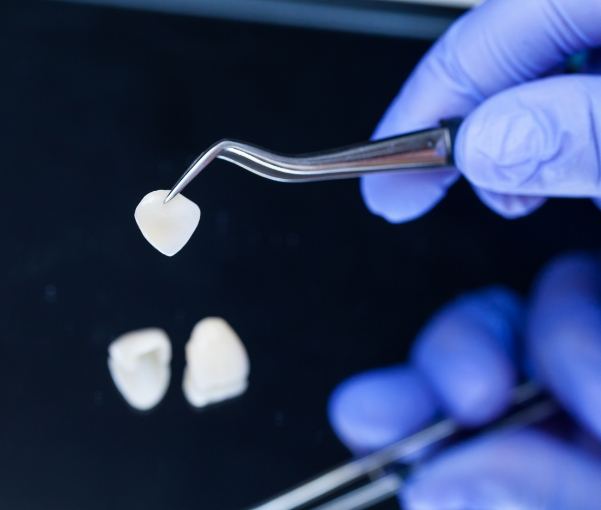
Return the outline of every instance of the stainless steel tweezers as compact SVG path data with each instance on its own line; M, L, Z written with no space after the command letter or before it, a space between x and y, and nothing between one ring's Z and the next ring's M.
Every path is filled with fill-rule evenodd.
M196 159L173 186L164 201L166 203L179 193L205 168L215 159L221 159L235 164L262 177L281 182L309 182L356 177L368 174L386 172L421 172L440 171L453 165L453 148L455 135L460 124L459 120L443 121L439 127L409 133L394 137L301 156L285 156L242 142L223 140L214 144Z
M486 427L475 430L467 430L450 418L442 419L412 435L377 451L339 466L285 493L257 506L253 507L249 510L294 510L302 508L317 510L360 510L371 507L389 498L395 497L403 487L404 477L410 470L411 462L419 452L430 451L433 447L450 444L480 434L492 432L507 432L540 422L559 413L559 408L555 402L532 383L526 383L515 388L510 408L506 415ZM346 493L342 491L364 479L367 479L367 483L359 484ZM324 503L325 498L335 497Z

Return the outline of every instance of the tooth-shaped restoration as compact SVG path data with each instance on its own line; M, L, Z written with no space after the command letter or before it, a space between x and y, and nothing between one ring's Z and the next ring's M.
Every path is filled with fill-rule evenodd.
M194 328L185 349L187 364L184 373L183 388L184 394L190 404L196 407L201 407L240 395L246 390L250 366L247 353L239 337L224 319L213 317L201 320Z
M170 378L171 345L168 336L163 330L156 328L147 328L122 335L110 344L108 363L110 373L115 385L129 405L139 410L149 410L158 404L166 393Z
M171 257L181 250L191 237L198 225L201 213L197 204L180 194L176 196L166 204L162 203L169 192L168 190L157 190L145 195L136 208L134 216L137 224L147 241L160 252Z

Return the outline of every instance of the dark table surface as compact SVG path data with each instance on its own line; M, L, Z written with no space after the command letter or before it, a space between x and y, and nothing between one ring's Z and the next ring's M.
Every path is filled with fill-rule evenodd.
M168 187L198 152L220 137L236 137L287 152L304 152L366 139L384 107L426 47L425 43L278 28L53 3L3 2L0 14L0 161L3 181L0 334L0 507L9 509L226 510L242 508L348 457L330 430L325 412L328 395L339 381L359 370L403 360L414 334L436 308L458 293L494 282L510 285L525 293L539 265L565 249L598 248L601 214L587 201L554 201L529 218L512 222L500 219L481 205L464 183L456 186L443 204L421 220L395 227L366 212L354 181L290 186L264 181L219 161L186 192L203 210L200 227L186 249L170 260L145 243L133 220L133 209L147 191ZM251 386L243 397L196 413L188 407L180 391L185 345L193 323L208 315L221 315L231 322L246 343L252 362ZM105 362L109 342L125 331L146 326L165 327L174 343L173 382L162 404L146 416L130 410L113 387Z

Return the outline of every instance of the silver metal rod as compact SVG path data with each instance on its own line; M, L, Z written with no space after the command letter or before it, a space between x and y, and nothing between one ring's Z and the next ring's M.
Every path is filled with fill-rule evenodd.
M205 168L216 159L222 159L237 165L257 175L280 182L310 182L357 177L366 174L393 171L415 172L432 171L439 171L452 165L452 138L453 130L448 127L438 127L382 140L301 156L287 156L274 153L246 143L227 140L220 141L201 154L184 173L174 185L165 200L165 204L179 193Z
M303 0L291 2L284 2L280 0L75 0L62 0L92 4L101 4L189 15L237 20L246 22L263 23L286 26L309 27L321 29L395 37L410 37L419 39L432 40L441 35L450 25L459 13L455 10L448 12L437 9L407 9L399 5L392 8L381 1L349 2L323 2L312 0ZM470 5L470 0L422 0L423 3L460 8Z
M400 441L366 456L351 461L327 472L322 475L263 504L252 508L251 510L289 510L297 508L319 499L352 483L378 470L383 467L419 451L429 445L443 440L451 436L459 428L452 419L444 419Z
M362 510L368 508L397 495L403 484L402 478L396 474L392 473L383 476L334 500L314 508L314 510Z
M388 447L342 465L322 475L263 504L252 508L252 510L286 510L300 507L321 498L358 480L399 459L412 454L431 444L449 437L459 428L451 419L445 419L431 426Z

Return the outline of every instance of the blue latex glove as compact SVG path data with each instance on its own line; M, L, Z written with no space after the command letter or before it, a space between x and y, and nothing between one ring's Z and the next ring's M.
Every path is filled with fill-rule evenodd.
M412 350L409 364L366 373L347 380L333 394L329 408L330 419L337 434L355 453L363 453L381 447L422 427L441 412L467 425L474 426L493 420L505 410L522 368L550 390L581 426L570 427L568 437L559 437L537 429L488 436L440 452L415 470L401 496L407 509L550 510L595 510L601 507L601 263L585 254L572 254L553 261L543 272L536 283L528 306L507 289L491 288L461 297L441 310L420 333Z
M457 139L456 162L461 172L472 183L477 194L491 209L508 218L515 218L532 212L551 196L601 198L601 77L577 75L540 78L560 66L568 56L586 49L601 46L601 2L594 0L487 0L484 4L465 15L432 47L405 84L379 124L374 137L380 138L435 125L443 118L467 117ZM444 197L447 189L460 176L454 169L445 173L421 175L382 174L363 178L361 184L362 194L369 209L392 222L408 221L425 213Z

